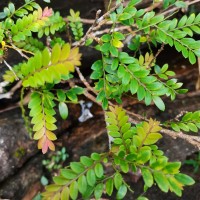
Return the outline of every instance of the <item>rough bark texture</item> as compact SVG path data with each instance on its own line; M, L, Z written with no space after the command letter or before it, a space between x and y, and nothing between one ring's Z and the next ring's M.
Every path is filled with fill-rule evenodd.
M27 192L30 188L34 191L33 189L35 185L40 179L42 175L42 156L37 156L29 161L25 164L24 164L22 168L18 170L18 172L14 175L5 180L4 182L0 184L0 198L5 199L16 200L20 200L25 196ZM31 198L29 198L29 200L33 199Z
M26 160L37 152L35 142L29 138L29 135L28 135L24 125L23 119L21 118L21 114L19 109L15 110L13 110L4 114L0 116L0 164L1 162L0 169L0 182L4 180L9 176L13 174L16 170L22 166Z

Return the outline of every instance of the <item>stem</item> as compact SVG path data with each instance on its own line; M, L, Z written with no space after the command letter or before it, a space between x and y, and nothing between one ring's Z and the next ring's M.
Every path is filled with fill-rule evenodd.
M77 179L88 172L86 171L88 171L93 168L94 168L96 164L102 162L105 157L108 157L109 153L102 153L101 156L102 156L100 160L98 161L94 161L94 162L91 166L87 168L75 178L69 181L66 185L62 186L61 187L58 191L56 191L52 197L53 200L53 198L56 194L61 192L63 189L64 188L70 186L70 183L71 185L74 181L79 180Z
M196 136L191 136L187 135L182 132L178 132L178 133L174 131L166 129L163 128L160 132L166 134L171 137L175 139L178 138L180 138L188 142L199 149L200 149L200 137ZM134 124L140 123L142 121L149 121L149 119L147 119L140 115L132 112L126 109L124 109L129 116L129 121ZM88 93L86 93L85 96L94 102L101 106L102 105L98 102L96 100L94 96ZM89 84L88 82L86 85L89 85L89 88L87 88L88 86L85 87L89 90L95 91ZM79 78L81 74L83 79L83 76L84 77L81 72L79 70ZM109 105L114 106L114 104L113 103L109 101ZM135 117L140 120L136 120L132 117ZM84 79L85 81L81 80L84 83L86 81L85 78Z
M164 34L170 37L174 40L181 44L183 46L184 46L195 54L194 50L192 49L187 45L181 42L179 39L175 38L170 34L164 30L160 28L156 25L154 25L155 27L156 28L163 32L164 33L166 33Z
M10 47L10 45L6 45L4 46L15 50L21 55L21 56L27 58L25 59L29 59L30 58L21 52L23 52L33 55L35 54L33 52L22 49L21 49L17 47L13 44L12 43Z
M14 73L15 79L15 80L19 80L19 79L16 74L12 68L6 61L7 60L3 60L4 64L8 67L11 72L12 70L13 75Z
M15 12L9 17L12 18L16 11L17 12L18 11L29 4L35 1L36 0L32 0L24 4L15 11Z
M32 130L30 126L29 119L26 115L25 111L26 113L24 106L24 92L25 88L23 87L22 86L20 97L20 106L22 114L22 118L24 119L25 125L26 128L29 133L29 135L32 139Z

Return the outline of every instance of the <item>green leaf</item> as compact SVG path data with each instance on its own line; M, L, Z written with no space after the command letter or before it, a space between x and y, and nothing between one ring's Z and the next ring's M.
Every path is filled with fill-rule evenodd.
M153 25L151 24L156 24L162 21L163 21L164 17L164 15L158 15L156 16L152 18L151 17L150 24Z
M5 6L4 10L3 10L7 17L8 16L10 15L10 10L6 7Z
M169 185L170 186L170 190L174 192L177 196L181 197L182 195L182 187L181 187L179 182L173 177L171 176L172 177L168 177Z
M96 181L96 177L95 173L93 169L89 169L87 172L86 176L88 184L88 185L93 186L95 185Z
M182 122L187 121L191 120L192 116L192 112L188 112L183 116L181 121L184 121Z
M0 12L0 19L4 19L6 16L7 15L3 12Z
M11 13L14 13L15 11L15 7L13 3L9 3L8 6L9 9Z
M41 184L44 186L45 186L49 183L48 179L44 176L42 176L40 180Z
M151 157L151 151L150 150L145 148L146 147L142 147L137 155L137 162L141 164L143 164L147 162Z
M154 83L150 83L145 86L150 90L155 90L153 91L161 89L163 85L163 84L159 82L152 82Z
M184 26L187 20L187 16L185 14L180 20L178 23L178 27L180 27Z
M78 174L83 172L85 169L85 167L79 162L70 162L70 166L73 171Z
M113 137L120 137L121 135L119 132L115 131L109 131L109 135Z
M85 175L81 175L78 180L78 189L81 194L84 194L86 192L88 184L87 185L87 181Z
M92 159L96 161L99 161L101 158L100 154L96 153L92 153L91 156Z
M49 48L45 48L42 53L42 65L44 66L48 66L50 61L50 53L48 49Z
M118 58L114 58L112 63L111 68L112 70L116 70L118 67L119 62Z
M154 174L154 178L156 182L157 183L159 188L164 192L167 193L169 189L169 185L168 181L166 177L163 173L158 171L159 172L155 171L154 170L153 176Z
M117 193L116 198L118 200L123 199L125 196L127 192L127 186L123 184L124 185L121 185Z
M186 24L186 25L190 25L194 22L195 16L195 14L193 12L188 18ZM186 6L187 8L187 3Z
M64 91L60 89L58 89L57 92L57 94L59 101L64 102L66 99L66 95Z
M108 102L107 98L104 98L102 102L102 107L105 111L106 110L108 106Z
M60 185L66 185L68 182L68 180L60 176L55 176L54 178L53 176L53 180L55 184Z
M181 163L179 162L171 162L167 163L167 164L164 169L163 171L167 172L169 174L174 174L178 173L181 166Z
M166 42L165 41L167 37L165 33L161 30L158 29L157 32L159 38L162 42Z
M187 124L190 130L194 132L198 132L198 130L197 126L193 123L189 123Z
M61 200L69 200L69 188L68 187L64 187L64 188L61 193Z
M106 95L104 90L100 90L102 91L98 93L100 94L98 94L96 100L99 102L103 101L104 97L105 99L105 95Z
M137 91L139 86L138 85L138 81L137 83L136 79L132 79L130 83L130 88L131 94L135 94Z
M118 40L124 40L125 38L125 37L122 33L118 32L113 32L113 37Z
M104 43L101 47L101 51L104 52L105 52L109 51L110 47L111 46L109 42L108 43Z
M92 74L90 76L91 79L98 79L102 77L103 73L103 71L96 71L92 72Z
M69 43L65 43L67 44L63 44L65 45L63 46L61 51L59 60L62 61L66 60L68 57L70 53L70 47Z
M86 40L85 45L86 46L90 46L88 45L92 44L93 40L94 39L90 38Z
M151 96L150 92L146 91L145 98L145 103L146 105L150 105L152 100L152 96Z
M94 192L95 199L100 199L103 193L103 187L104 187L103 183L100 183L95 187Z
M109 34L104 34L101 38L102 41L105 42L109 42L111 39L111 35Z
M103 176L104 172L104 171L103 167L101 163L97 163L95 166L94 171L95 169L95 173L98 178L101 178Z
M179 1L175 2L175 5L180 8L187 8L187 3L186 3L182 1Z
M61 175L67 179L75 179L77 176L78 175L71 170L69 169L61 169Z
M149 133L151 134L147 134L149 135L147 136L145 141L144 142L145 145L148 145L155 144L161 137L162 139L162 135L159 133Z
M129 19L133 16L132 15L128 13L122 13L119 17L118 19L121 21Z
M131 0L129 4L130 6L134 6L142 1L140 0Z
M177 174L174 175L174 176L176 179L177 180L181 183L185 185L193 185L195 182L191 177L185 174L179 173Z
M189 132L189 127L185 124L184 123L180 123L178 124L181 129L187 132L188 130Z
M189 60L191 64L195 64L196 62L196 58L195 54L191 51L189 51Z
M180 130L179 126L177 124L173 123L172 122L171 126L173 129L174 130L177 132L181 131Z
M122 80L122 84L125 85L129 84L129 83L131 79L131 75L127 72L126 72Z
M153 96L153 98L152 98L155 104L160 110L164 111L165 109L165 105L161 98L157 96Z
M123 66L121 64L118 69L117 74L119 78L123 78L126 72Z
M129 169L129 165L126 161L122 160L120 160L120 165L122 172L127 173L128 173Z
M94 161L90 158L86 156L81 156L80 160L82 164L88 167L90 167L93 163Z
M58 43L53 47L52 51L51 60L52 64L54 64L58 62L60 56L61 50L61 48L59 44Z
M134 74L137 78L142 78L146 77L149 73L149 71L147 70L138 70L140 71L135 71Z
M59 105L59 109L60 117L61 115L62 119L66 120L64 119L67 119L68 115L68 109L67 105L63 102L60 102Z
M118 57L119 52L117 48L113 46L110 46L110 53L113 55L111 56Z
M113 189L113 180L114 179L110 178L106 181L106 192L110 197L112 195Z
M114 13L113 11L110 15L111 20L112 22L116 22L117 19L115 11Z
M123 47L123 43L119 40L115 39L112 40L112 45L117 48L122 48Z
M88 186L86 192L82 195L83 197L83 199L90 199L92 195L94 192L94 187Z
M53 184L46 186L45 188L47 191L54 192L59 190L60 188L60 186Z
M113 142L118 145L122 144L122 139L120 138L116 138L116 140L115 138Z
M144 99L146 93L144 87L143 86L139 86L137 93L138 100L140 101Z
M153 177L150 171L151 170L147 170L149 169L143 167L141 170L142 174L145 184L146 185L149 187L151 187L152 186L154 181L153 182Z
M78 184L75 180L74 182L72 182L69 189L70 195L70 197L73 199L71 200L76 200L78 196Z
M67 91L66 94L69 99L74 102L77 102L78 100L77 96L74 92L72 88L71 90Z
M114 184L116 189L119 190L120 186L122 185L123 179L121 174L120 173L116 173L114 177Z
M136 199L138 200L147 200L149 199L143 196L141 196Z
M123 57L120 59L121 63L127 64L131 64L135 62L135 58L131 57Z

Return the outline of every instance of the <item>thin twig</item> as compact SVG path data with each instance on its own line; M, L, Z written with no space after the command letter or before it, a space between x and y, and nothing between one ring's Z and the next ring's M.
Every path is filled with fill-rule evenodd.
M164 15L168 15L168 14L176 11L180 9L179 7L173 7L161 13ZM200 2L200 0L193 0L195 1L190 2L192 1L185 1L185 2L187 5L188 6L192 5L196 3Z
M95 103L101 107L102 107L102 104L99 102L97 102L95 97L89 93L88 94L87 90L85 90L84 94L86 98L90 99L91 100Z
M166 44L162 43L161 48L159 49L154 57L149 64L149 68L151 65L156 59L159 55L164 49L164 45Z
M84 36L80 41L76 43L75 47L84 45L85 43L85 42L89 36L90 34L91 33L99 29L107 20L105 22L105 20L110 14L111 13L119 7L122 3L117 4L115 7L114 7L110 9L110 10L100 17L99 16L101 12L101 10L98 10L96 14L96 17L92 25L88 30Z
M0 112L1 113L11 110L15 109L20 107L20 103L22 102L18 101L17 103L13 104L11 104L13 105L6 108L1 109ZM23 105L27 105L30 100L30 92L24 97L23 101Z
M198 136L192 136L185 134L182 132L176 132L168 129L162 128L162 130L160 132L165 134L173 138L174 139L180 138L186 141L195 147L199 149L200 149L200 137ZM142 121L138 121L134 119L133 120L131 116L129 119L129 121L135 124L139 123L140 122Z
M20 80L19 79L16 74L12 68L6 61L7 60L3 60L4 64L8 67L11 72L12 70L12 72L14 75L16 80Z
M17 51L20 55L28 60L30 58L24 54L23 51L26 53L28 53L32 55L34 55L32 52L24 50L22 50L17 47L13 44L11 43L12 48ZM8 45L7 44L7 46L8 46Z
M20 88L22 83L22 81L18 81L16 85L14 87L13 86L9 92L2 94L0 94L0 99L7 98L5 99L10 99L16 90Z
M200 88L200 58L198 58L198 79L196 83L196 90L199 90Z
M93 89L94 88L90 86L90 85L85 78L82 73L81 73L79 68L78 67L74 68L76 69L76 73L77 72L79 77L82 82L86 87L89 91L92 91L96 96L97 94L97 92Z
M163 128L160 132L168 135L175 139L178 138L184 139L186 141L199 149L200 149L200 137L196 136L192 136L185 134L182 132L176 132L171 130L165 129Z
M99 16L101 12L101 10L98 10L96 13L96 17L94 22L90 28L88 30L83 38L77 43L76 47L79 46L83 45L84 44L85 44L86 39L87 41L88 36L93 30L93 29L96 25L98 22Z
M159 3L154 3L150 6L145 9L145 12L149 12L155 9L156 8L160 7L162 4L162 2L157 2Z
M189 112L187 111L182 111L177 115L176 115L174 119L175 121L179 121L179 118L183 116L185 114Z
M110 31L110 28L105 29L100 31L97 31L91 34L95 36L104 34L105 33L114 32L126 30L129 32L133 30L130 30L130 27L128 26L119 26L121 27L117 27L113 29Z

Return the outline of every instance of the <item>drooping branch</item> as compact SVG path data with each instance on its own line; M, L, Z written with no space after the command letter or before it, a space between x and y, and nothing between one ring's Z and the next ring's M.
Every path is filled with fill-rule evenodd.
M192 136L185 134L182 132L177 132L164 128L162 128L161 133L163 133L173 138L173 139L180 138L186 141L191 144L195 147L199 149L200 149L200 137L198 136ZM143 121L149 121L149 119L145 118L142 116L138 114L132 112L126 109L124 109L129 116L130 118L130 122L134 124L137 124ZM78 72L79 77L82 82L86 87L86 90L91 91L95 94L97 95L97 92L92 88L83 75L79 69L80 68L76 68L77 74ZM84 93L84 94L87 98L91 100L95 103L101 106L101 103L97 102L95 97L89 93L87 92ZM109 100L109 105L113 106L114 104L110 101ZM136 118L138 119L135 119Z

